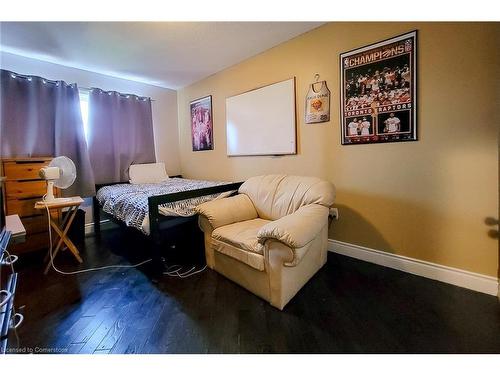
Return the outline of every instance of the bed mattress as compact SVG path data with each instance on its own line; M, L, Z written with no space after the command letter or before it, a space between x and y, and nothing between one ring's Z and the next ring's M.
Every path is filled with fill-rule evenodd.
M199 180L195 180L180 178L170 178L165 181L159 183L145 184L119 184L103 187L97 191L96 196L104 212L108 213L126 224L139 230L145 234L149 235L150 229L148 211L148 197L204 188L214 186L228 184L228 182L223 182ZM233 192L229 191L210 195L202 196L164 204L159 206L159 211L162 215L169 216L178 216L187 217L195 214L194 208L198 205L208 201L228 196Z

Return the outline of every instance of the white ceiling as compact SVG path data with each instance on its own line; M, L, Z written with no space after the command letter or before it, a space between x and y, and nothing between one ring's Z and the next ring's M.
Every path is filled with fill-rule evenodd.
M0 46L3 51L50 62L168 88L177 89L186 86L319 26L321 22L1 22L0 27Z

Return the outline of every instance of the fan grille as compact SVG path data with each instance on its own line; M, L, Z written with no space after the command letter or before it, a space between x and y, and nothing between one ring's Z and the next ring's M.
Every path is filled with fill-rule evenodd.
M71 159L65 156L60 156L55 158L50 162L49 167L58 167L60 170L60 178L54 181L54 186L58 188L65 189L71 186L74 182L76 178L76 169L75 165Z

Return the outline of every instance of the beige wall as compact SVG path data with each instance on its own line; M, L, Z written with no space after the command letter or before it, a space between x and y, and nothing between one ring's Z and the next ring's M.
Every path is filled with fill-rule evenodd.
M498 217L498 147L497 142L499 115L495 110L499 103L499 59L500 31L499 24L419 23L330 23L181 90L178 95L179 138L181 173L187 177L214 179L241 180L254 175L269 173L283 173L318 176L332 181L337 187L337 204L340 209L340 220L333 225L330 234L331 238L458 268L493 276L498 274L498 241L488 236L489 227L484 223L486 217ZM418 56L419 76L418 101L419 142L347 146L340 146L339 109L339 53L410 31L419 29ZM225 98L264 85L292 77L297 77L298 155L278 157L226 157ZM189 101L209 94L213 95L215 151L191 152L189 118ZM314 125L304 125L304 101L308 86L317 71L326 80L332 93L331 122Z

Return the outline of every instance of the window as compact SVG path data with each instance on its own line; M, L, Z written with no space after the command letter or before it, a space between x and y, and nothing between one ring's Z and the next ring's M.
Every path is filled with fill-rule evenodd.
M88 119L89 97L89 91L84 89L80 89L79 92L82 121L83 122L85 138L88 145Z

